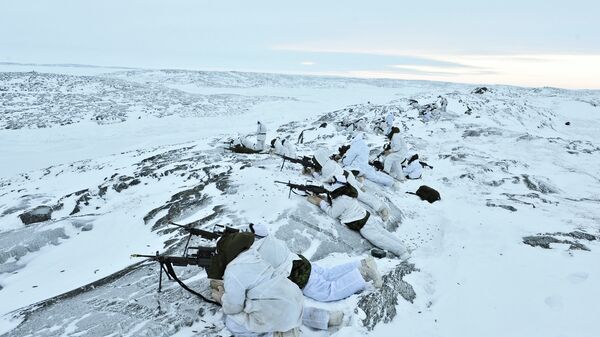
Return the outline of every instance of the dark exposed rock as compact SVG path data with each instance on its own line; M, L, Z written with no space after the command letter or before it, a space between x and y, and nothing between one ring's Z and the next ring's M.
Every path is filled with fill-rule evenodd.
M392 321L396 315L396 306L398 303L398 294L402 296L406 301L412 303L416 297L416 293L411 285L402 279L405 276L417 270L414 265L406 262L403 262L388 274L383 277L383 287L379 290L362 297L358 303L358 307L364 311L367 317L363 320L363 324L368 330L372 330L379 322L388 323Z
M108 189L108 186L99 186L98 189L99 187L98 195L101 197L105 195Z
M564 233L565 236L569 236L574 238L577 239L592 241L598 240L598 237L595 236L590 234L579 231L575 231L568 233Z
M509 200L522 204L529 205L533 207L533 208L537 208L536 207L534 203L524 201L519 199L519 198L523 198L536 199L544 203L549 204L557 205L560 203L556 201L552 201L548 199L541 197L538 193L532 192L533 193L522 194L500 193L503 195L507 196Z
M86 193L82 195L77 199L76 204L74 208L70 214L71 215L75 214L81 211L81 205L83 204L87 206L89 205L89 201L91 200L91 197L89 193Z
M139 179L127 176L122 176L118 178L120 182L113 185L113 189L118 192L120 192L132 186L137 185L141 182Z
M516 212L518 210L514 207L509 205L496 204L489 201L486 204L486 206L491 207L497 207L502 208L508 210L512 212Z
M580 240L594 241L599 239L595 236L594 235L579 231L573 231L571 232L563 233L565 232L546 233L545 235L560 236L565 236Z
M63 198L67 198L73 196L73 195L78 196L86 192L88 192L88 189L82 189L84 190L75 191L77 192L70 193L64 196Z
M475 88L471 93L474 94L484 94L484 93L489 91L490 90L486 87L479 87Z
M580 250L591 251L588 247L578 242L573 241L569 240L561 240L549 235L536 235L534 236L528 236L523 238L523 243L524 243L533 247L540 247L546 249L551 249L550 244L555 243L570 244L569 250Z
M419 106L418 108L419 112L420 115L424 115L427 113L429 113L435 111L439 108L437 103L433 102L435 103L431 103Z
M130 186L127 183L123 182L113 185L113 189L117 192L120 192L128 188Z
M32 210L19 215L19 217L23 223L27 225L29 224L46 221L51 219L51 215L53 211L52 207L48 206L38 206Z
M537 191L543 194L552 194L557 193L557 190L553 187L546 183L538 179L534 179L530 177L530 176L526 174L522 174L524 184L525 184L528 189L535 191Z

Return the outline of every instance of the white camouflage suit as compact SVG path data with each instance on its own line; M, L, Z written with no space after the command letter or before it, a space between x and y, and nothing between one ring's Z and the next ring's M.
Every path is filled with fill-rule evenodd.
M366 286L366 282L359 272L360 260L331 267L323 267L311 262L311 271L308 282L302 291L304 295L317 301L324 302L335 301L343 299L363 290ZM293 260L299 259L298 255L291 252L284 242L270 235L265 238L257 241L253 246L257 249L265 261L271 265L280 275L289 276L291 271ZM321 324L327 325L328 316ZM305 308L305 313L310 310L314 308ZM314 316L310 312L309 315Z
M382 223L371 216L361 230L360 228L360 234L372 244L377 247L389 251L403 259L408 257L407 252L401 240L384 228ZM357 200L348 196L343 195L333 199L331 206L327 201L323 200L320 202L319 207L330 216L335 219L339 219L342 224L347 224L364 218L367 211L359 204ZM331 187L331 190L342 185L336 184Z
M385 118L386 128L384 131L384 135L386 135L390 133L393 126L395 117L393 112L391 109L386 116Z
M279 275L272 266L265 261L256 249L250 248L240 254L227 265L223 278L224 292L222 298L222 311L226 315L225 322L229 330L236 336L251 336L278 331L287 331L298 327L302 324L303 300L303 295L297 286L283 275Z
M322 159L323 155L318 153L314 156L322 167L321 174L314 174L313 176L323 182L330 183L337 181L343 182L346 181L357 190L358 194L357 199L368 206L375 211L381 214L385 212L387 214L389 213L389 209L379 198L365 190L364 186L357 180L352 172L348 171L347 178L344 174L344 170L334 161L327 158L326 160ZM319 161L319 157L323 162Z
M289 157L296 157L296 149L294 145L288 140L290 139L283 139L283 140L278 137L276 138L275 138L272 145L273 145L273 152L276 154Z
M413 179L417 179L421 178L423 170L423 167L418 159L415 160L409 163L408 162L408 158L411 158L414 154L415 156L416 152L409 152L409 153L406 157L403 168L403 174L404 174L406 178Z
M332 301L345 298L365 288L367 284L358 270L359 262L346 263L332 268L324 268L311 263L311 273L307 284L302 291L291 281L287 278L291 272L293 260L298 259L298 255L292 253L284 242L269 235L265 239L257 240L250 249L242 253L228 264L223 277L225 290L222 301L226 327L237 337L269 336L271 332L279 331L284 332L299 327L301 323L311 328L327 330L329 320L329 311L317 308L304 306L302 294L318 301Z
M358 133L353 139L350 147L347 151L342 159L342 166L348 170L357 170L367 179L384 186L391 186L395 183L393 178L383 173L377 171L368 163L369 159L369 149L363 138L362 134Z
M389 154L386 155L384 162L384 171L393 177L399 179L404 179L404 173L402 169L402 162L405 160L407 152L407 146L402 137L399 133L394 133L391 139L390 144Z

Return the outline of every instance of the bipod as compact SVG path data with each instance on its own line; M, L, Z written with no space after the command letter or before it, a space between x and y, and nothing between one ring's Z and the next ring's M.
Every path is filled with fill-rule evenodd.
M162 278L163 272L168 276L166 277L170 280L172 280L167 269L167 268L164 263L159 260L160 265L159 272L159 283L158 292L160 293L162 289ZM156 252L156 256L159 256L159 252L157 250Z

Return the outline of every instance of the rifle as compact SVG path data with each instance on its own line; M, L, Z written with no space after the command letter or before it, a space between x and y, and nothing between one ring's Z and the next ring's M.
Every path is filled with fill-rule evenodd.
M162 279L163 271L167 276L169 280L173 279L184 289L198 296L207 302L219 305L219 303L206 298L205 296L191 289L178 278L172 266L185 266L194 265L203 268L207 268L210 266L211 258L215 255L216 247L190 247L190 249L195 249L197 253L184 256L174 256L162 255L157 251L155 255L132 254L131 258L146 258L149 260L157 262L160 264L159 275L159 285L158 292L161 292L162 286Z
M370 161L369 162L370 165L374 167L379 171L384 171L384 167L383 164L380 159L385 153L385 152L391 148L388 142L383 146L383 151L376 156L374 160Z
M284 159L281 166L280 171L282 170L286 161L297 164L301 164L303 167L308 168L312 168L318 171L320 171L322 167L321 166L313 157L304 156L300 158L294 158L283 155L276 154Z
M402 163L402 164L406 161L407 161L406 165L403 165L403 167L405 167L409 165L414 161L419 159L418 154L414 154L411 158L405 159ZM431 169L433 169L433 167L425 162L421 161L418 161L421 166L424 167L428 167Z
M306 185L296 184L289 182L275 181L275 183L282 184L283 184L289 187L290 189L288 196L288 198L290 198L292 191L295 190L302 191L306 193L309 192L312 194L326 194L328 198L328 201L331 201L330 192L325 187L316 185Z

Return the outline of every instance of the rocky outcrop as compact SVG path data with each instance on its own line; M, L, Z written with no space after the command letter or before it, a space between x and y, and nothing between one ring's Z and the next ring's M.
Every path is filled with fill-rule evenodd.
M38 206L32 210L22 213L19 217L24 224L26 225L34 223L46 221L51 219L51 215L53 211L52 207L48 206Z
M137 185L141 182L139 179L127 176L120 176L119 178L119 182L113 185L113 189L118 192L120 192L130 187L131 186Z
M394 269L389 273L383 277L383 287L380 289L361 298L358 304L358 306L366 315L362 322L367 329L372 330L379 322L387 323L392 321L396 315L396 306L398 303L398 294L407 301L412 303L416 297L416 293L411 285L402 279L403 277L417 270L413 264L406 262L402 262Z
M489 91L490 90L486 87L479 87L475 88L471 93L474 94L484 94L484 93Z
M546 249L551 249L550 244L556 243L561 244L569 244L569 250L580 250L591 251L588 247L580 242L581 240L590 241L594 241L599 239L597 236L579 231L574 231L565 233L560 232L540 234L532 236L523 237L523 243L524 243L533 247L540 247ZM568 237L574 239L560 239L556 237Z

